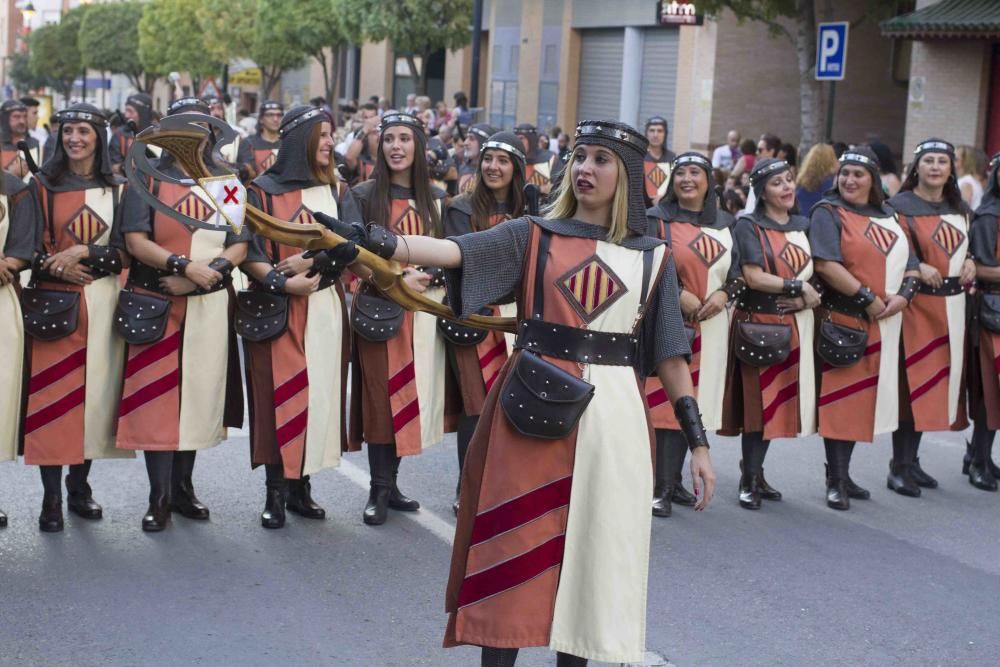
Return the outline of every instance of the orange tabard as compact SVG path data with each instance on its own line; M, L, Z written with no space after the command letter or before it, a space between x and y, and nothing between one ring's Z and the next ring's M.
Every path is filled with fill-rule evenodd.
M868 335L867 347L861 360L849 367L835 368L817 358L821 374L818 403L819 433L822 437L855 442L871 442L876 434L893 430L897 421L898 401L882 393L896 394L898 386L896 382L880 383L882 375L892 375L898 364L899 324L902 315L898 314L882 323L866 318L860 319L835 311L819 310L816 315L853 328L866 328ZM899 291L909 254L909 246L898 221L893 217L875 219L841 207L832 207L841 222L841 250L844 268L883 300ZM890 425L877 429L877 423ZM879 414L882 409L893 414Z
M259 175L265 172L275 161L277 157L278 148L259 148L253 145L253 165L255 173Z
M968 425L962 379L964 372L965 293L952 296L934 296L919 292L903 314L903 345L905 377L901 377L900 420L913 421L917 432L960 430ZM936 268L943 278L959 276L968 248L968 221L962 214L900 216L900 222L911 243L919 247L921 261ZM911 224L916 236L911 233Z
M111 318L117 292L118 276L94 277L94 289L61 281L38 281L36 286L43 289L64 291L79 294L79 317L77 329L68 336L52 341L29 340L30 358L30 378L27 388L27 406L23 429L25 463L35 465L65 465L82 463L85 458L99 458L114 453L112 442L113 413L118 392L112 391L105 399L107 405L87 405L87 397L94 399L94 387L88 390L88 380L107 382L109 378L96 380L93 376L123 363L123 358L107 358L107 353L95 356L92 349L88 355L88 333L91 327L90 317L101 317L106 340L89 341L98 350L111 344ZM78 244L108 245L114 207L112 189L81 190L50 193L38 183L43 215L43 238L45 251L54 254ZM102 214L87 205L88 192L103 200ZM111 349L122 352L121 345L113 345ZM94 368L88 369L88 356ZM96 310L92 314L87 302ZM117 382L119 375L110 380Z
M395 444L397 456L418 455L424 447L436 443L423 441L422 417L438 419L434 411L439 409L443 412L443 381L446 370L443 366L432 371L441 375L441 396L432 391L423 396L417 394L421 382L415 358L415 347L444 341L417 340L414 334L414 312L404 311L403 322L397 335L386 342L373 342L355 335L355 348L360 372L353 375L350 434L352 448L360 448L362 440L372 444ZM422 235L426 233L425 224L411 199L392 199L389 230L400 235ZM454 426L446 422L445 431L454 430Z
M162 338L158 342L142 345L129 345L117 429L117 446L122 449L155 450L198 449L213 446L225 439L225 426L234 426L220 418L218 424L192 424L182 409L184 391L193 389L192 384L207 385L219 407L218 413L231 414L232 402L243 398L223 373L221 377L206 373L199 377L183 377L183 359L189 355L198 361L221 358L231 362L232 348L224 343L216 349L203 349L204 345L194 345L192 350L185 349L186 335L192 323L187 321L189 303L218 296L218 292L203 295L175 296L150 292L136 286L136 292L153 294L170 301L168 321ZM220 255L224 251L225 225L218 231L193 229L157 211L153 213L151 239L168 252L201 261ZM205 195L198 196L193 188L162 182L159 187L159 199L190 217L206 220L217 214ZM230 324L224 335L216 331L220 341L231 340L232 329ZM203 437L191 438L191 432Z
M468 644L502 647L550 646L557 612L557 591L567 584L564 577L572 544L579 550L579 535L567 533L574 474L579 466L578 443L602 434L583 433L583 425L564 439L539 441L522 435L511 426L498 403L499 392L521 351L514 352L489 392L466 461L461 482L461 500L446 601L449 617L444 646ZM543 277L536 276L539 227L533 224L518 301L520 318L533 311L534 284L541 278L546 288L542 320L601 331L594 317L615 307L615 302L636 284L622 282L599 255L599 241L553 234ZM640 456L651 472L653 440L638 378L630 368L602 367L623 370L636 382L637 401L648 422L638 427L648 436L650 449L629 450L629 456ZM575 375L581 373L578 363L545 356L548 361ZM666 247L659 265L654 264L654 287L668 260ZM600 388L588 411L603 409ZM648 505L646 487L638 483L642 505ZM628 389L620 385L613 390L623 396ZM627 319L631 326L636 311L630 309ZM573 531L586 531L588 526L577 524ZM609 434L603 433L603 442L610 444ZM590 366L592 382L597 367ZM579 572L579 562L574 562L574 572Z
M346 446L346 387L350 342L342 287L339 280L316 293L321 298L333 289L340 312L340 368L335 377L311 377L306 335L312 295L288 295L288 319L286 331L273 340L257 343L244 340L246 359L251 431L251 458L254 465L283 464L285 479L297 479L311 471L305 469L307 448L324 450L327 442L308 442L307 434L311 417L309 411L311 385L339 383L339 405L325 406L324 418L332 414L339 423L340 447ZM313 212L303 203L303 190L296 190L268 197L266 193L254 188L268 213L282 220L304 224L314 223ZM262 248L275 264L285 259L302 253L303 249L265 240ZM334 208L321 211L335 217L338 211ZM328 340L324 343L331 348L338 344L338 340ZM314 360L314 373L319 368Z
M723 286L732 260L732 236L730 230L708 230L698 225L685 222L670 222L670 237L672 252L679 281L685 289L704 301L710 294ZM669 398L658 378L652 377L646 379L645 394L654 428L676 430L680 429ZM685 326L695 328L695 336L691 344L691 359L689 363L693 386L697 398L701 376L701 367L703 338L701 322L685 322ZM713 430L722 424L713 422L721 418L721 414L707 414L707 406L701 405L707 430ZM724 359L727 351L727 341L724 335L714 343L721 346L712 353ZM725 364L721 364L721 374L705 380L717 384L721 387L725 380ZM666 239L665 221L660 220L658 238ZM724 327L728 316L724 311L716 316ZM721 413L721 409L712 409L711 413Z
M738 307L734 315L734 327L740 321L787 324L791 326L791 350L786 360L780 364L759 368L742 364L731 351L722 432L728 435L743 432L762 432L767 440L810 433L815 427L815 396L814 377L800 379L800 375L813 375L813 350L812 311L783 316L774 314L741 311ZM765 234L774 253L776 275L782 278L808 280L813 272L811 249L804 232L757 228L762 240Z

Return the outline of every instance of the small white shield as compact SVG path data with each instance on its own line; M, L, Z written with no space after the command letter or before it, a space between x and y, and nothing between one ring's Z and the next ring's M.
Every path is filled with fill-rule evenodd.
M237 233L241 233L245 217L247 191L236 175L225 175L213 177L201 178L198 183L211 200L218 212Z

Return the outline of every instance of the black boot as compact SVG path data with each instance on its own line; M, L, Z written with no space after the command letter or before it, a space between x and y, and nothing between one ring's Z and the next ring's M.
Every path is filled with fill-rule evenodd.
M762 432L745 432L742 436L742 451L743 457L740 462L741 475L739 485L739 501L741 506L746 509L757 510L761 508L761 500L760 477L763 461L764 440Z
M149 506L146 513L142 519L142 530L146 532L159 532L166 528L169 522L171 513L170 506L171 475L174 462L174 451L145 451L144 456L150 485Z
M770 444L770 440L763 440L760 446L759 462L760 468L759 474L760 482L760 494L762 499L773 501L779 501L783 498L781 492L769 485L764 476L763 464Z
M482 647L481 658L481 667L514 667L519 650L516 648L506 648Z
M86 459L83 464L71 465L65 480L67 492L67 505L68 509L82 518L90 520L98 520L102 518L102 507L92 498L92 490L87 480L92 462Z
M398 472L402 457L394 456L392 470L392 481L388 503L389 507L398 511L411 512L419 510L420 506L419 502L404 495L399 489L397 484Z
M268 529L278 529L284 527L286 518L285 509L285 501L287 486L283 474L283 466L279 464L265 464L266 478L266 492L265 507L261 515L261 525Z
M0 528L6 528L8 523L8 519L6 514L2 511L0 511Z
M913 431L910 434L911 469L912 477L918 486L926 488L938 488L938 481L923 470L920 465L918 454L922 433Z
M173 453L173 463L171 477L171 497L170 510L178 513L187 518L197 520L207 520L210 516L210 510L196 497L192 481L192 476L196 455L196 451L178 451Z
M62 508L61 481L61 466L44 465L39 467L43 485L43 496L42 507L39 519L39 529L44 532L61 532L64 527L64 522Z
M850 498L847 488L848 470L850 453L849 445L854 443L831 439L824 439L827 460L826 467L826 498L828 507L836 510L845 511L850 508Z
M668 478L673 482L674 477L671 473L672 464L668 450L668 439L669 431L662 429L655 429L656 443L656 459L652 508L652 516L663 517L670 517L672 512L672 484L668 484Z
M386 520L390 494L392 489L393 473L395 462L394 445L375 445L368 443L368 456L371 476L369 497L363 513L363 520L366 525L383 525Z
M320 520L325 519L325 509L318 505L311 496L310 476L306 475L298 480L288 480L288 495L286 503L286 508L305 518Z
M584 658L561 652L557 652L557 660L556 667L586 667L588 660Z
M913 456L912 444L913 440L912 436L913 432L912 423L901 423L899 428L892 434L893 456L889 466L890 472L887 478L887 488L907 497L920 497L921 490L913 476L912 470Z
M739 502L742 508L753 510L759 510L761 507L760 484L759 474L749 473L745 472L741 474L739 485Z
M682 432L670 430L667 436L667 454L669 463L673 472L671 501L679 505L692 507L698 503L695 495L682 486L682 481L684 464L688 450L688 443Z
M974 426L972 441L972 454L970 463L967 467L967 473L970 484L979 489L994 492L998 490L998 481L992 470L992 448L995 432L982 427L978 421Z
M452 506L454 514L458 515L462 472L464 468L464 463L470 442L478 421L478 416L472 416L462 415L459 419L457 431L457 451L459 475L456 486L455 499Z

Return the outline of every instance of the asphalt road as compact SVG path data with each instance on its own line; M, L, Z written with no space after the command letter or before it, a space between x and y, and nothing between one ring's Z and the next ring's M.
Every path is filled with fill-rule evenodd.
M443 593L450 554L451 509L456 467L453 438L402 465L400 487L425 505L416 515L393 513L385 527L373 528L361 524L366 464L365 454L348 455L342 468L313 476L314 497L329 510L326 522L306 521L291 514L285 530L267 531L258 526L263 497L263 471L250 472L246 436L235 434L228 442L199 456L194 483L213 515L207 524L177 518L165 533L144 535L138 527L148 493L142 461L96 462L90 479L106 518L93 524L67 514L65 532L51 535L36 530L42 490L36 470L18 464L0 465L0 505L10 515L11 526L0 532L0 665L478 665L476 648L442 649ZM768 479L786 498L755 513L740 509L736 500L738 440L715 439L712 453L720 482L715 504L703 514L677 507L671 519L654 519L647 636L649 664L702 665L987 665L1000 663L1000 495L974 490L960 474L962 434L927 435L921 462L943 485L915 500L888 492L883 484L890 449L887 437L856 450L853 477L874 494L844 514L825 508L821 443L815 438L773 444L766 465ZM553 665L555 658L544 649L523 650L518 665Z

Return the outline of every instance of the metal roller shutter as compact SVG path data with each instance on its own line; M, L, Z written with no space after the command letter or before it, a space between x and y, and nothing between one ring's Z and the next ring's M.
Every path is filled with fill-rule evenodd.
M643 60L641 76L641 87L638 122L641 126L649 116L660 115L665 117L672 128L675 101L679 30L666 28L654 28L643 31Z
M579 93L577 113L577 120L593 119L610 120L618 119L622 73L624 29L611 29L587 30L582 32L580 60Z

